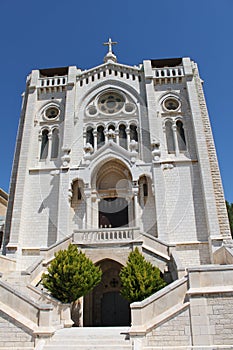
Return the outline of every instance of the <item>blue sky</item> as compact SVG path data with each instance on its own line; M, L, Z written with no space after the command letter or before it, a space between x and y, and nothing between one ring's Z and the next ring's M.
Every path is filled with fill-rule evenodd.
M0 171L0 186L7 192L9 182L20 110L21 100L21 94L24 90L26 77L32 69L50 67L75 65L83 69L89 68L101 64L106 50L102 43L110 37L120 43L114 49L120 63L124 63L132 65L141 63L143 59L150 59L189 56L198 63L201 76L205 83L204 87L219 159L226 199L233 203L233 190L232 186L233 172L232 152L233 128L233 113L232 109L233 95L233 19L233 0L168 0L164 1L158 0L120 0L116 1L106 0L93 1L67 0L42 0L38 1L28 0L0 0L1 82L0 86L1 106Z

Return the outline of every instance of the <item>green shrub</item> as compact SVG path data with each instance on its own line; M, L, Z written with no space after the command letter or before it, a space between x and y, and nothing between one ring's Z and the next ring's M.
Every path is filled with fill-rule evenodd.
M121 269L120 274L121 283L122 287L121 291L121 295L125 298L130 302L141 301L154 293L162 288L166 285L165 281L160 277L160 270L145 259L143 255L139 251L137 247L136 249L129 254L128 260L126 266Z
M100 268L94 265L94 263L82 252L74 245L70 244L67 250L61 250L55 254L55 259L53 260L48 268L48 273L44 273L42 276L42 285L49 290L52 296L64 303L72 303L82 296L86 295L90 291L101 281L102 272Z

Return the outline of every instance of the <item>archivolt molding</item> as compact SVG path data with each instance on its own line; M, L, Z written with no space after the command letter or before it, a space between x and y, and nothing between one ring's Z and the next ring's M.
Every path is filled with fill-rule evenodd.
M137 90L130 85L121 81L110 79L108 79L97 84L90 89L83 95L79 104L79 108L75 111L75 116L84 116L84 112L86 107L93 99L98 97L102 93L115 90L117 92L121 94L125 94L128 98L130 100L137 105L138 109L140 105L145 106L145 102L139 94ZM77 117L75 117L75 121L77 121Z
M35 116L34 122L35 126L38 122L47 122L51 124L52 123L60 121L62 116L64 115L64 104L59 101L55 100L52 101L48 103L48 102L43 103L43 104L37 112ZM50 119L44 118L44 116L46 109L50 108L53 107L59 109L60 112L57 118L49 120Z
M104 154L97 158L96 161L91 163L90 171L91 177L91 184L95 186L96 185L97 177L101 168L107 163L112 161L113 162L117 162L123 165L123 166L128 173L128 177L129 177L133 178L129 161L120 157L119 155L115 154Z

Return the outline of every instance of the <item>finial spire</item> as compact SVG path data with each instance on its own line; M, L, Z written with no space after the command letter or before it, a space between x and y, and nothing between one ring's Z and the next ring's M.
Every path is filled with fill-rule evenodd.
M110 37L108 41L108 42L103 43L103 45L108 46L108 52L104 58L104 62L111 61L117 62L117 58L116 57L113 53L112 48L112 46L118 44L118 42L114 42Z

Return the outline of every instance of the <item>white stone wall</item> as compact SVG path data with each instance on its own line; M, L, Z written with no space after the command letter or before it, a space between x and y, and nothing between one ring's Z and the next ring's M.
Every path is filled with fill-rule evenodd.
M213 330L212 332L213 342L216 345L226 345L233 344L233 321L232 323L233 317L233 293L225 293L223 294L213 294L208 296L207 303L207 315L209 319L209 323Z
M169 319L162 323L154 329L147 335L146 340L147 346L156 347L161 347L161 348L165 346L169 347L182 346L186 346L191 345L191 338L190 319L189 308L183 310Z
M49 246L71 234L74 228L98 227L96 194L92 180L98 163L98 172L107 160L116 158L127 164L133 181L137 181L143 174L152 178L151 192L144 208L130 208L130 216L134 225L140 225L142 230L155 236L167 243L185 243L194 244L192 249L179 247L178 253L183 264L208 263L210 259L206 246L197 246L197 242L207 242L209 233L215 238L220 238L220 224L226 235L227 228L223 222L226 214L220 215L220 207L215 202L216 187L220 182L217 163L214 153L212 140L208 122L208 117L197 71L193 79L193 63L188 59L183 59L182 75L177 79L156 79L156 69L152 67L151 61L144 61L143 69L110 63L83 72L75 67L68 67L68 74L65 78L66 84L61 87L40 87L39 71L32 71L25 105L22 112L22 121L18 141L19 146L16 155L6 232L11 231L9 247L31 247L44 247ZM139 150L138 159L132 160L130 155L118 150L110 152L110 147L97 157L93 153L90 164L83 157L85 140L84 133L87 125L91 125L95 131L100 122L106 126L113 122L116 126L125 121L129 124L134 120L138 123ZM99 94L109 89L119 91L137 107L135 115L118 115L86 116L86 108ZM166 119L171 119L175 123L178 117L183 121L188 151L168 154L164 124ZM39 160L40 148L39 134L42 127L52 128L54 124L59 127L59 156L56 161L46 160ZM72 194L72 182L79 178L83 180L88 204L72 209L69 199ZM61 106L59 120L45 120L42 116L43 110L50 102ZM168 96L176 96L182 104L178 111L166 111L163 107L163 101ZM157 140L160 144L157 155L152 162L152 146ZM223 196L220 190L218 197L222 204ZM206 146L206 139L211 147L210 153ZM191 256L193 252L197 253L195 259ZM138 217L134 218L133 211ZM211 177L214 176L214 184Z
M189 267L201 265L210 264L211 263L210 259L209 246L207 242L206 243L194 244L196 243L189 244L185 244L177 245L176 247L176 251L180 261L182 267Z
M167 227L169 242L175 243L188 241L207 240L207 230L203 205L203 200L199 176L198 165L190 163L175 163L173 168L163 169L164 179L164 189L165 195L164 200L166 209L167 221Z

